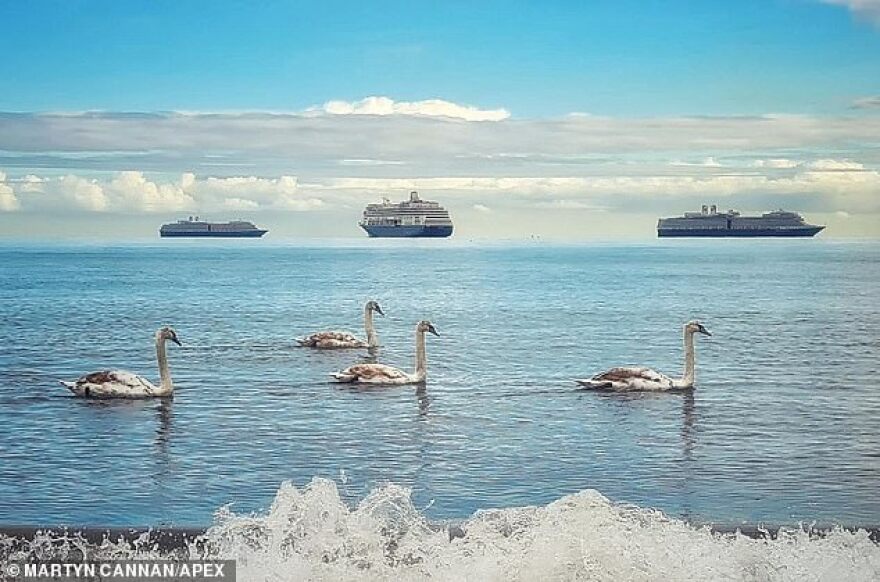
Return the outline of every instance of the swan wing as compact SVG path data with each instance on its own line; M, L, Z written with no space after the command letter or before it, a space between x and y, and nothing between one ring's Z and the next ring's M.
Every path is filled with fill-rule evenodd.
M130 372L118 370L106 370L88 374L81 377L74 382L61 382L77 396L95 398L144 398L158 395L161 391L148 380Z
M650 381L661 381L667 377L647 367L617 367L596 375L591 379L595 380L616 381L626 381L632 379L640 379Z
M362 347L364 343L351 333L342 331L324 331L317 332L305 337L296 339L300 346L305 347L311 347L328 349L350 347Z
M368 345L357 338L351 337L352 338L340 339L327 339L319 341L314 347L321 349L333 349L366 347Z
M652 369L644 367L617 367L596 375L587 380L577 380L578 384L588 388L625 391L644 391L669 390L675 386L672 379Z
M374 383L379 384L396 384L408 382L410 379L409 375L397 368L381 364L367 364L358 364L336 373L332 374L333 377L342 382Z

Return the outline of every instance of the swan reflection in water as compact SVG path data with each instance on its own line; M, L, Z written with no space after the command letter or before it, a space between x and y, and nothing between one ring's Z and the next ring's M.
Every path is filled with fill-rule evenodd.
M633 421L633 415L639 410L650 410L655 414L672 417L673 408L656 406L680 398L680 424L677 432L680 442L680 453L674 463L675 469L673 474L663 477L674 484L669 491L678 498L682 518L689 519L693 513L693 505L692 498L695 493L695 482L698 477L694 457L694 451L698 443L699 428L698 424L699 410L696 405L694 390L670 392L616 392L604 391L593 394L601 401L611 405L610 411L616 418L611 424L617 428ZM661 428L655 427L652 432Z
M173 399L161 399L156 408L156 415L157 423L154 442L157 452L160 457L165 459L167 465L168 449L173 426Z

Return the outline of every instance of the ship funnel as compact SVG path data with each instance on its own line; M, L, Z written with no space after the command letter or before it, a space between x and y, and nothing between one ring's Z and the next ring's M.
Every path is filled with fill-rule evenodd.
M714 215L715 214L717 214L717 205L714 205L714 203L711 207L710 213Z
M708 213L708 206L704 204L703 206L702 204L701 211L703 215L709 214Z
M420 200L417 192L415 191L411 191L410 194L410 202L419 202Z

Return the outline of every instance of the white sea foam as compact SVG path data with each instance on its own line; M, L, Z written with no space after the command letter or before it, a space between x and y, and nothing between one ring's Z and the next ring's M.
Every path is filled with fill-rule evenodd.
M450 581L649 580L849 580L877 580L880 576L880 547L869 539L868 532L835 530L821 537L797 530L780 534L776 539L753 539L743 535L719 534L669 518L655 510L615 504L593 489L560 498L546 506L480 511L458 525L440 525L431 522L413 505L409 489L392 484L377 487L353 509L342 500L333 481L317 478L301 489L289 483L282 484L270 509L265 514L242 516L221 508L202 545L191 544L189 554L236 559L239 581L288 580L335 581L339 580ZM86 549L94 557L123 557L155 555L158 550L142 543L109 543ZM58 542L45 536L34 541L28 553L38 555L39 546Z

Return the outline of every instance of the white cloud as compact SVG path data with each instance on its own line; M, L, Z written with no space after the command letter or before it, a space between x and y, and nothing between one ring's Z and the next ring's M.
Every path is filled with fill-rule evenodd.
M473 204L473 209L481 213L492 213L491 208L485 205L481 204Z
M718 168L723 166L715 157L709 156L700 161L696 162L678 161L678 160L671 162L671 166L692 167Z
M90 180L73 175L67 175L62 177L55 183L58 187L52 189L72 199L77 206L90 211L101 212L107 210L108 204L108 199L104 192L104 188L94 180ZM38 182L30 181L31 186L37 183L47 183L46 181Z
M254 211L259 209L259 205L256 201L240 198L228 198L223 200L221 207L228 210L247 211Z
M91 212L145 213L220 210L246 212L271 209L295 211L307 211L324 207L324 200L302 196L295 177L287 176L273 179L254 176L198 179L193 173L183 173L178 180L164 181L148 179L141 171L122 171L106 181L69 174L56 179L29 175L17 180L18 197L11 186L0 181L0 210L27 209L58 209L71 208Z
M810 163L808 167L816 171L842 171L846 172L855 171L861 171L865 170L864 164L847 160L825 159L821 159Z
M391 160L358 159L357 159L342 159L338 163L343 166L392 166L403 165L403 162L399 161Z
M800 166L803 162L782 158L775 158L773 159L763 159L755 160L752 164L752 166L758 168L781 169L792 169Z
M853 102L852 107L858 109L863 109L880 108L880 95L876 95L874 96L870 96L857 99Z
M858 17L874 24L880 26L880 0L822 0L823 3L841 6L845 7Z
M599 211L604 210L604 208L595 204L583 200L561 199L553 199L555 200L537 201L531 205L536 208L559 210L588 210Z
M4 172L0 172L0 212L12 212L18 210L20 207L20 203L13 191L12 187L5 183L6 181L6 175Z
M178 183L158 183L148 180L141 171L122 171L106 187L114 199L123 201L124 207L150 212L166 212L196 209L195 200L183 190L183 179Z
M462 105L439 99L432 99L412 102L398 101L382 96L372 96L358 101L350 102L337 100L329 101L319 108L312 108L306 111L311 115L319 114L342 115L368 115L377 116L400 115L434 117L442 117L472 121L501 121L510 117L510 112L503 108L487 110L467 105Z
M276 179L247 176L245 177L229 177L225 178L211 177L201 181L195 180L186 190L200 201L200 205L222 199L225 208L232 204L239 210L276 209L296 211L305 211L319 209L325 205L321 199L303 197L296 176L282 176Z

